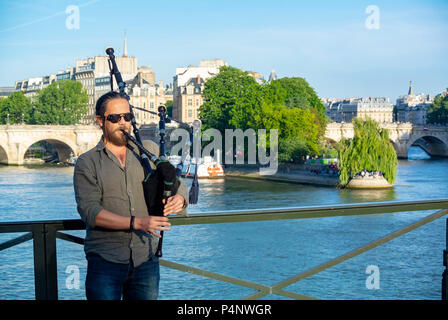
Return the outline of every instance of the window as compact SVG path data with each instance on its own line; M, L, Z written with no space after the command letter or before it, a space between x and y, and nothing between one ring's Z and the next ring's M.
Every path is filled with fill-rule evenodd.
M192 117L192 110L188 110L188 117Z
M188 99L188 103L187 104L188 106L192 106L192 99Z

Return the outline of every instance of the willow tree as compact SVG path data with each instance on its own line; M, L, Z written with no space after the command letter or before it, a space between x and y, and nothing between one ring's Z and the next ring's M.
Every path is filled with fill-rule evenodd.
M338 145L338 156L340 163L340 181L341 185L346 185L355 174L363 170L372 171L380 171L386 180L392 185L395 181L398 162L395 150L389 139L389 133L387 129L382 129L376 121L370 119L364 120L356 118L353 121L354 131L354 135L353 139L343 139Z

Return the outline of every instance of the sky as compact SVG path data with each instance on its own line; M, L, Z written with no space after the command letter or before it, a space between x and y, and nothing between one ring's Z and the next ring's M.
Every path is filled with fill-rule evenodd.
M393 103L397 97L407 93L410 79L413 83L414 92L435 95L448 88L448 0L404 1L355 0L351 1L243 0L150 1L82 0L22 1L0 0L0 87L14 86L14 81L48 75L75 65L75 60L105 54L105 47L114 46L116 56L122 55L124 33L127 37L128 55L137 57L139 66L151 65L157 80L171 83L177 67L199 65L200 60L223 59L230 65L248 71L260 72L267 80L272 69L281 77L304 77L321 97L389 97Z

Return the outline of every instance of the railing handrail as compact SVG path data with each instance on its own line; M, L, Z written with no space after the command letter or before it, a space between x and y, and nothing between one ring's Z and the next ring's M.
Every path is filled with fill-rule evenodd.
M170 222L174 225L183 225L206 224L236 222L244 222L270 220L293 219L343 216L350 215L373 214L413 211L419 211L439 209L448 209L448 199L430 199L428 200L404 201L372 202L349 204L343 204L319 206L283 207L276 208L256 209L231 210L202 213L196 213L185 216L174 216L170 217ZM85 224L79 219L58 219L56 220L14 221L0 222L0 233L23 232L30 231L31 226L41 224L53 225L59 230L84 230ZM16 231L7 231L8 228L12 228ZM18 231L22 226L24 231Z

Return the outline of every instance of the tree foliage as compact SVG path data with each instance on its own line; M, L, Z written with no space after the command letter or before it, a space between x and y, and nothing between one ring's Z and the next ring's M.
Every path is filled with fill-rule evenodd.
M427 122L430 123L435 123L444 124L448 123L448 94L444 96L439 96L434 99L434 101L429 108L427 114Z
M205 83L205 88L203 94L204 103L199 110L199 116L205 128L214 128L220 131L230 128L238 128L245 130L251 115L260 111L261 103L263 99L262 90L253 77L249 76L248 73L233 67L222 66L219 74Z
M18 91L13 93L6 98L0 99L0 124L13 124L28 123L31 121L32 113L32 107L30 99L24 95L22 91Z
M33 118L34 124L53 124L68 125L78 123L87 111L87 107L88 97L86 91L82 89L82 85L81 83L68 80L62 81L54 82L44 89L38 92Z
M303 156L309 155L310 151L305 141L296 135L295 137L288 138L281 140L278 150L279 154L278 161L284 163L289 162L292 160L300 159Z
M199 111L199 117L203 124L204 129L211 128L217 129L223 133L225 129L240 129L244 130L251 128L255 130L265 129L268 134L270 129L277 129L279 136L279 161L288 161L310 152L315 154L319 152L319 140L323 135L326 123L325 108L314 91L303 78L283 78L267 84L259 85L248 73L236 68L224 66L220 68L220 73L206 82L203 94L204 102ZM270 140L267 136L268 148ZM293 142L298 143L295 148Z
M166 101L165 105L167 113L169 117L172 117L173 101L171 100L167 100L169 101Z
M371 171L381 171L385 179L392 185L395 181L398 163L397 156L394 148L389 139L389 133L387 129L382 129L376 121L369 119L365 120L357 118L353 118L354 131L354 135L353 139L343 139L338 145L338 156L340 163L340 181L341 185L346 185L355 174L363 170Z
M22 93L24 92L18 91L13 93L5 99L0 99L0 123L7 124L9 114L9 124L18 124L22 123L29 124L56 124L65 125L76 124L81 120L82 116L86 114L88 98L86 91L82 89L82 84L74 81L67 80L63 81L54 82L47 87L38 91L35 97L33 97L33 101Z

